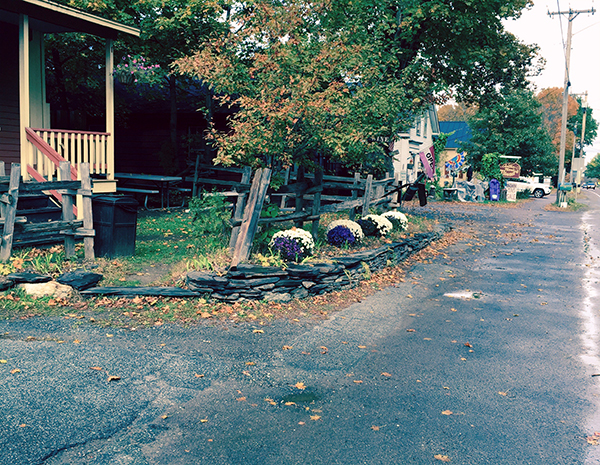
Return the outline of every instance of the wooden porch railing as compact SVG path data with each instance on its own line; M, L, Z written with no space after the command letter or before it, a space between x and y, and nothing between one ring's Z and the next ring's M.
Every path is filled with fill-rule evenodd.
M76 178L76 167L81 163L89 163L91 174L104 175L110 180L114 179L114 162L109 155L108 141L111 136L109 133L76 131L52 129L26 128L27 138L31 145L25 165L32 168L47 180L57 179L59 161L68 161L71 165Z

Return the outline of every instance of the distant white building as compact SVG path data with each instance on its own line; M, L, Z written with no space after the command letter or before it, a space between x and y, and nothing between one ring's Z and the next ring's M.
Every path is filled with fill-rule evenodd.
M423 167L420 158L419 153L427 150L433 145L434 137L440 134L439 122L435 106L431 105L422 117L417 118L413 126L408 132L400 134L392 147L395 153L393 161L394 173L399 176L401 181L406 184L416 180L418 172L423 171Z

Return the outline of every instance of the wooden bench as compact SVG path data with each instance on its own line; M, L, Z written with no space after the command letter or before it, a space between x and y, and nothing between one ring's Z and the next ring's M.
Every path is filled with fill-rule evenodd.
M160 192L159 190L139 188L125 187L117 187L117 192L134 193L145 194L145 197L144 206L146 210L150 210L147 204L149 195L159 194Z

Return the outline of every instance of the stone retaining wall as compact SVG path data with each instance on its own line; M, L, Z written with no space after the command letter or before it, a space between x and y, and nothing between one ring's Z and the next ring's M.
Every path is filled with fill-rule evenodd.
M209 295L212 299L229 302L245 300L260 300L286 302L296 298L304 298L308 296L347 289L354 287L373 272L398 264L412 254L422 249L443 235L443 231L416 234L400 242L395 242L372 250L335 258L331 263L316 263L308 265L290 264L287 268L267 267L241 264L230 270L223 276L208 272L191 272L187 274L187 285L190 290Z

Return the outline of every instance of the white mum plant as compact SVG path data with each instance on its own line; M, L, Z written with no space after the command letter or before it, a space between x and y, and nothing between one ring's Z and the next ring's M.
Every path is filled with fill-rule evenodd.
M355 222L350 220L340 219L341 220L336 220L330 223L327 228L327 233L338 226L342 226L348 228L353 235L356 241L360 241L364 238L364 234L359 224Z
M405 214L397 211L389 211L381 215L391 221L394 227L396 227L401 230L405 230L408 225L408 219Z
M359 220L359 221L366 235L375 235L384 236L388 234L393 228L393 224L386 218L380 215L369 214ZM367 233L365 226L370 223L372 226Z
M281 257L285 260L290 261L297 261L312 255L314 250L314 241L310 232L299 228L292 228L292 229L276 232L272 238L269 245L272 249L280 253Z

